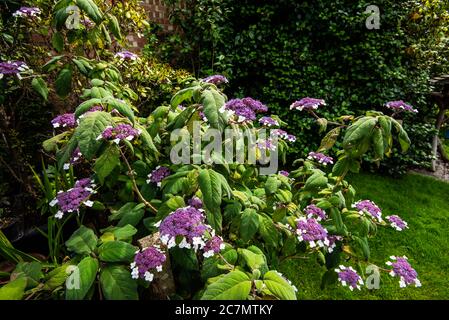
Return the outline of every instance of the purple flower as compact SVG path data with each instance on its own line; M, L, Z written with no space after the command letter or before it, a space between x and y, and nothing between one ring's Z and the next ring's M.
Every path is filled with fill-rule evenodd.
M197 209L201 209L203 207L203 203L201 199L195 196L188 200L188 202L189 206L193 207Z
M153 281L155 269L158 273L162 271L162 267L166 260L166 256L164 252L157 246L151 246L147 248L137 252L135 256L134 261L130 266L132 270L131 275L133 279L142 278L149 282Z
M326 212L322 209L313 204L309 205L304 209L304 211L307 216L307 218L313 218L317 220L318 221L325 220L327 217Z
M25 71L29 69L25 62L19 61L8 61L6 62L0 62L0 78L1 80L4 76L5 75L16 75L20 80L21 78L20 73Z
M363 285L363 281L362 279L352 267L346 267L340 264L339 268L335 269L335 271L338 275L338 279L341 283L344 286L348 286L351 291L357 288L357 289L361 290L361 285Z
M36 17L41 13L40 9L36 7L21 7L20 9L13 13L13 16L16 17L25 17L29 18Z
M53 207L58 204L59 209L55 216L56 218L61 219L65 213L78 212L81 205L83 204L86 206L91 207L93 204L93 202L87 199L93 194L97 192L92 189L96 186L89 178L85 178L77 181L74 187L66 191L62 191L58 192L56 198L51 201L49 205Z
M308 159L312 160L316 160L319 163L324 165L325 166L328 164L333 164L333 158L331 157L329 157L321 153L311 152L310 152L308 156Z
M70 166L76 164L80 159L82 155L81 151L80 150L78 146L72 153L71 157L69 161L69 163L65 163L63 166L64 171L65 170L69 170Z
M298 240L301 242L304 241L308 243L311 248L313 248L317 246L321 247L325 247L329 245L328 234L327 230L318 223L316 219L302 217L297 220L297 227L296 232L298 236Z
M368 214L371 218L377 219L380 222L382 222L382 213L379 207L373 202L369 200L361 200L352 205L352 207L357 209L360 215Z
M125 51L127 50L123 51L122 51L115 54L115 57L119 58L121 60L131 60L133 61L138 59L138 56L135 54L129 51Z
M408 228L408 224L398 216L397 215L394 215L390 216L386 216L386 218L390 223L392 227L398 231L401 231L407 228Z
M295 109L300 111L305 110L312 110L316 109L320 106L326 105L325 101L321 99L311 98L307 97L302 99L291 104L290 109L290 110Z
M414 113L418 113L418 110L413 108L412 106L408 104L401 100L397 101L393 101L386 103L386 107L395 111L405 111Z
M126 140L130 141L134 139L136 137L140 135L141 131L132 127L131 125L127 124L120 124L115 127L109 126L97 137L97 140L103 139L108 140L113 140L117 145L122 140Z
M228 101L219 111L222 113L226 113L230 116L235 115L237 118L236 122L241 123L254 121L256 118L256 113L265 112L269 109L259 101L258 101L248 97L243 99L233 99Z
M328 236L329 244L327 248L327 251L330 253L332 253L334 248L336 247L336 242L338 241L342 241L343 239L343 237L335 235L330 235Z
M86 113L98 111L102 111L105 109L102 106L98 105L91 107Z
M218 236L213 236L212 238L207 241L203 249L203 255L205 258L210 257L217 253L218 253L225 248L225 245L222 238Z
M201 80L207 83L211 83L217 85L224 84L228 83L228 79L225 77L221 75L214 75L207 77Z
M397 256L390 256L390 259L394 262L388 261L385 263L393 268L392 269L389 274L394 277L399 277L400 279L399 283L401 288L405 287L408 285L415 285L415 287L421 287L421 282L417 279L418 274L410 265L406 256L401 257Z
M87 29L93 29L91 28L95 27L95 23L88 18L82 18L84 19L80 19L81 24Z
M261 117L263 118L259 119L259 123L265 126L269 126L267 127L274 126L279 126L279 125L278 121L270 117Z
M270 131L272 136L276 136L286 140L290 142L294 142L296 141L296 137L294 135L290 134L289 134L285 131L281 129L275 129Z
M54 128L60 128L58 127L66 128L64 127L71 128L72 128L76 126L75 114L73 113L65 113L67 114L60 115L53 119L51 122Z
M261 140L256 143L256 147L261 150L268 150L275 151L277 148L277 143L274 143L272 139L264 139L266 140Z
M247 97L242 99L242 102L247 106L257 113L264 113L268 111L268 107L258 100L256 100L250 97Z
M162 183L162 180L170 175L170 171L169 168L161 166L157 166L148 176L148 179L145 181L148 183L156 183L158 187L160 187Z
M178 209L165 218L159 225L159 230L162 242L169 248L173 247L177 245L181 248L193 248L195 251L204 248L206 240L205 235L206 231L210 230L209 226L205 224L205 217L203 213L203 210L188 206L188 207ZM178 245L175 241L181 236L182 240Z
M289 172L284 170L281 170L277 173L286 177L290 176L289 175Z

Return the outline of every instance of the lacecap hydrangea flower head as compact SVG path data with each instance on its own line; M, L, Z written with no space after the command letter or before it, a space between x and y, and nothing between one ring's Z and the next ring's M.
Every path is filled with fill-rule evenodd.
M137 251L133 261L130 266L131 270L131 275L133 279L141 278L149 282L153 281L155 272L162 272L163 266L166 260L166 254L161 250L159 246L155 245L149 247L142 250Z
M401 257L397 256L390 256L391 261L387 261L386 264L392 268L389 274L393 277L399 277L399 282L401 289L409 285L413 285L416 287L421 287L421 283L419 279L418 280L418 275L416 271L410 265L406 256Z

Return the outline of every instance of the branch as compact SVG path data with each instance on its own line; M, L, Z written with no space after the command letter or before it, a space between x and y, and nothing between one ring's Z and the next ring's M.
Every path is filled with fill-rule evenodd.
M140 192L137 185L134 175L134 172L131 167L125 155L121 149L120 147L119 149L120 153L128 169L128 175L130 178L132 182L133 186L133 188L138 197L141 202L145 204L145 206L149 208L156 214L158 210L146 200Z

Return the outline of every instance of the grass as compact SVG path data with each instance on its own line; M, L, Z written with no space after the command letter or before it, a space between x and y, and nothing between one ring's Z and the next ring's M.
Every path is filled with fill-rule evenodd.
M414 174L409 174L399 179L365 173L348 177L358 193L358 199L368 199L372 200L381 207L384 217L395 213L408 222L409 229L399 232L391 228L380 228L375 238L370 239L371 255L371 262L379 266L384 266L390 255L406 255L417 272L422 284L422 288L399 288L398 278L393 278L383 271L379 290L369 290L365 287L360 291L352 292L346 287L335 285L320 290L321 276L325 269L312 260L292 260L284 262L281 266L281 271L299 288L298 299L449 299L449 184L432 178Z

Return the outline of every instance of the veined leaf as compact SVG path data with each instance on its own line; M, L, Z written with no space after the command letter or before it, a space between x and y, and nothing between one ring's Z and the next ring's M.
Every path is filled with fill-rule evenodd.
M201 299L204 300L246 300L250 292L252 284L251 280L248 275L240 271L235 270L225 275L220 277L219 279L208 286L207 287Z
M97 175L99 179L102 184L104 183L106 177L110 175L116 167L120 165L120 154L119 150L117 146L113 144L111 144L96 161L93 169Z
M100 260L108 262L131 262L135 255L136 247L128 243L120 241L108 241L102 245L99 249L99 256Z
M49 91L46 82L41 78L43 77L37 77L32 80L32 86L36 92L40 94L44 99L46 102L47 100Z
M76 3L91 19L98 24L99 23L101 23L102 19L103 19L102 14L98 7L97 6L94 1L90 0L76 0Z
M96 105L100 105L102 102L102 100L97 98L93 98L86 101L85 101L78 106L75 111L75 117L78 118L83 114L89 110L94 106Z
M130 273L125 266L109 266L101 270L100 277L100 281L102 289L104 296L107 300L138 300L137 286L137 282L132 278Z
M292 285L287 282L287 280L280 276L278 272L274 271L268 271L264 276L264 283L273 295L282 300L297 300L295 290Z
M69 94L72 87L72 73L71 69L66 67L66 68L62 69L58 75L55 81L55 88L56 92L59 96L63 98L67 96Z
M69 277L67 281L68 285L66 288L66 300L82 300L86 295L94 283L99 266L98 260L88 256L81 261L77 266L77 267Z
M17 278L0 288L0 300L21 300L23 297L24 293L27 283L27 278L23 276Z
M81 224L80 228L75 231L72 235L65 243L68 250L79 254L90 254L96 247L98 239L92 229L86 227Z
M253 209L248 208L243 211L241 218L240 227L240 235L243 241L246 242L253 238L254 236L257 232L259 228L259 216L255 210Z
M201 101L203 106L203 110L206 117L212 128L223 130L226 124L226 121L223 115L219 110L225 103L225 99L217 90L211 89L203 92L201 96Z
M221 232L222 216L220 207L222 199L222 186L221 179L215 171L207 169L201 169L199 173L198 180L201 192L202 192L206 209L206 213L207 219L210 225L219 233Z
M106 127L113 124L113 119L109 113L103 112L98 111L87 114L81 121L75 132L76 139L78 140L78 145L83 155L86 159L91 160L95 155L97 151L103 142L101 139L97 140L100 134L104 131Z

